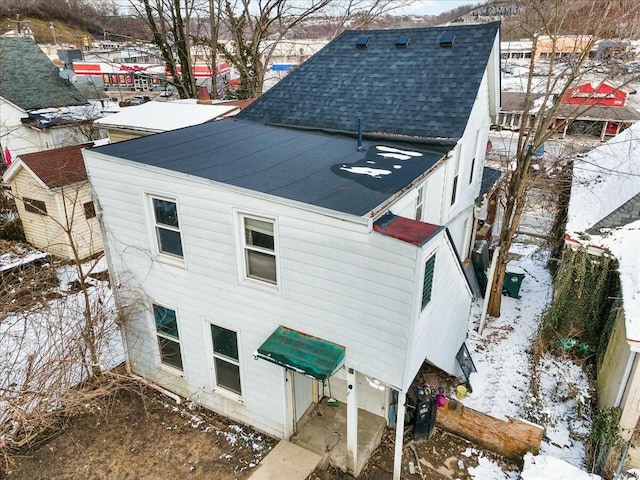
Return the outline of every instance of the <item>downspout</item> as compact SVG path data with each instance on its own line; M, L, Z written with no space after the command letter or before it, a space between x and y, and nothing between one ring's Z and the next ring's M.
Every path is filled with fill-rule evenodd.
M636 359L636 351L631 351L624 371L623 378L618 391L614 405L617 409L620 407L631 373L634 364Z

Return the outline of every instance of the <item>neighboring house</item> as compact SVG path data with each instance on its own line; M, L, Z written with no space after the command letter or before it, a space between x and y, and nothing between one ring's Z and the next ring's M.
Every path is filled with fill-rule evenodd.
M195 98L190 101L152 101L136 106L125 107L117 113L103 117L94 122L97 127L107 130L109 138L112 143L199 124L234 115L241 110L235 103L198 103Z
M628 91L624 88L616 87L606 83L594 84L588 82L569 89L560 101L555 113L555 122L553 127L562 135L563 139L567 135L590 135L599 137L603 141L608 137L614 136L640 120L640 114L632 107L627 104ZM538 93L532 93L528 95L530 104L526 106L527 94L522 92L502 92L502 100L499 118L496 127L514 130L533 128L543 95ZM523 121L525 106L528 114Z
M521 128L527 130L534 126L535 118L533 104L530 104L526 110L530 113L523 124L522 117L525 110L527 94L520 92L511 92L503 91L501 94L501 107L497 126L498 130L503 128L517 131ZM530 102L534 102L544 95L537 93L533 93L529 95Z
M622 307L618 312L613 330L598 376L598 400L601 408L617 407L621 409L620 428L625 439L633 439L628 458L632 467L640 468L640 409L638 403L640 396L640 294L640 151L640 124L636 124L589 153L584 158L575 160L574 174L568 218L566 241L568 245L586 248L594 255L610 254L617 260L622 296Z
M405 396L424 360L454 375L462 374L455 355L464 348L472 297L460 260L467 255L472 237L474 203L480 192L489 125L496 119L499 106L499 23L385 31L346 31L235 117L83 151L93 190L100 205L108 257L126 319L124 331L132 371L213 410L281 438L292 437L303 414L327 394L347 404L347 469L358 474L367 457L358 446L358 408L372 413L381 421L404 425L404 408L394 409L392 404L404 405ZM399 427L395 455L402 453L402 431Z
M13 158L22 154L87 142L89 139L83 129L100 113L75 88L69 81L60 77L60 71L31 39L20 37L16 38L0 38L0 144L3 151L7 149Z
M90 143L21 155L15 160L1 179L10 185L25 234L26 240L35 247L66 260L82 259L103 251L102 242L95 208L90 194L90 190L81 150L94 145Z

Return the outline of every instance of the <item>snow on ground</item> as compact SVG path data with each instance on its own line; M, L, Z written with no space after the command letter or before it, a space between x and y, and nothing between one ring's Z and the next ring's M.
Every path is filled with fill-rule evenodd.
M589 434L591 385L581 366L570 358L558 358L544 353L535 366L532 350L532 341L537 338L541 315L552 298L551 275L546 267L548 256L546 251L533 244L514 243L510 251L517 258L510 262L507 271L521 269L525 275L520 288L520 298L502 297L501 317L497 318L488 317L482 332L478 332L482 306L482 298L474 306L468 344L477 372L472 374L470 381L473 391L462 401L466 406L502 419L509 416L535 422L546 428L539 455L526 457L522 480L580 480L597 477L583 471L585 460L584 438ZM504 471L492 460L480 456L479 465L468 470L473 480L511 480L513 473Z
M505 420L508 416L523 417L523 405L528 404L532 371L531 342L537 335L541 313L551 299L551 278L546 266L547 255L535 245L514 244L510 252L523 256L518 260L512 260L508 266L518 266L526 272L520 290L520 299L502 296L501 317L495 319L488 317L481 335L477 331L482 306L480 298L475 306L474 321L468 339L468 346L478 372L471 375L471 385L474 391L463 401L466 406Z
M83 294L76 287L78 276L74 266L65 265L56 269L59 285L55 293L27 311L12 312L0 321L0 389L5 388L9 395L15 385L22 385L26 382L34 388L42 388L53 384L72 387L86 378L86 365L81 356L87 354L79 340L84 323L85 300ZM90 278L87 280L90 305L96 320L94 331L97 338L100 368L104 371L110 370L124 361L124 349L119 331L115 324L116 312L112 294L107 282ZM101 260L94 265L86 264L82 267L95 273L106 270L105 262ZM25 251L25 257L37 257L37 253ZM57 368L63 362L67 362L67 368Z

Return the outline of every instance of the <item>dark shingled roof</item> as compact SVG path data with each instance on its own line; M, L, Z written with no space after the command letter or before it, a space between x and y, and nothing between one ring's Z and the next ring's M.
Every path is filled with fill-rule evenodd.
M59 76L59 70L41 50L33 40L26 38L0 38L0 96L8 100L26 111L50 107L58 107L87 104L87 100L72 84Z
M55 188L87 180L87 175L81 150L84 148L92 147L93 143L83 144L42 151L34 153L19 155L20 160L37 176L50 188Z
M501 170L486 166L484 166L480 192L479 193L479 198L483 197L486 194L493 189L495 185L500 179L502 175L502 171Z
M445 146L385 141L364 141L361 149L357 149L357 140L343 136L315 133L269 126L233 119L225 119L218 121L121 142L91 149L99 153L169 170L344 213L362 216L372 211L411 184L444 157L450 147Z
M353 132L357 131L358 117L363 119L365 132L436 138L458 139L462 136L479 89L500 26L499 22L482 24L405 29L354 31L345 31L256 100L252 105L239 114L239 118L269 124L310 127ZM456 35L452 46L444 47L439 44L442 34ZM404 48L395 47L399 36L409 36L409 44ZM369 37L367 48L356 48L358 37Z
M599 233L601 229L611 229L624 226L634 222L640 219L640 193L633 197L599 221L588 230L589 233L595 234Z

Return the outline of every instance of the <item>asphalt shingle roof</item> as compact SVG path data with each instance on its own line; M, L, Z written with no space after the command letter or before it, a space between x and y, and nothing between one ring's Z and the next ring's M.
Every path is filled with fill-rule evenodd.
M37 176L50 188L55 188L87 180L87 175L81 150L84 148L92 147L93 143L89 143L48 150L27 154L20 155L20 160Z
M363 119L365 132L428 138L446 138L456 140L462 136L479 89L499 28L499 22L482 24L405 29L354 31L346 31L293 71L239 114L239 118L262 123L356 132L359 118ZM455 38L452 46L444 47L439 44L442 34L454 34ZM396 40L400 35L410 37L406 48L396 48ZM356 48L358 37L369 37L367 48Z
M63 79L59 75L58 69L41 50L33 40L26 38L20 37L16 38L0 38L0 96L8 100L26 111L51 107L58 107L87 104L87 100L71 83Z
M94 148L95 152L210 180L216 182L353 215L364 216L412 183L442 159L450 147L420 143L381 141L364 141L360 150L354 138L275 127L233 119L226 119Z
M590 233L597 234L602 229L611 229L621 227L632 223L636 221L640 220L640 193L636 195L592 226L588 231Z

